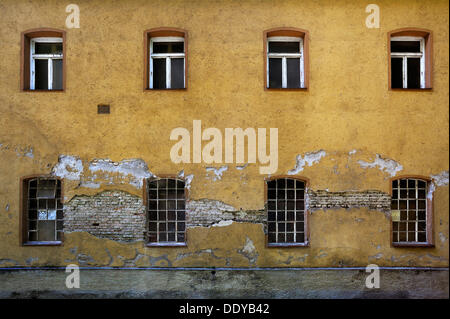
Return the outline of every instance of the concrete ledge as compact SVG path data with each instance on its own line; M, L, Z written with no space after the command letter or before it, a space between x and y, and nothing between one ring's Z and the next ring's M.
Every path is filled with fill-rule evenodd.
M80 268L80 289L69 289L64 285L68 274L62 269L47 270L37 269L7 269L0 270L0 298L202 298L360 298L449 298L449 276L447 268L380 268L380 288L368 289L365 285L367 274L364 268L339 269L335 268L281 269L202 269L170 269L86 269Z

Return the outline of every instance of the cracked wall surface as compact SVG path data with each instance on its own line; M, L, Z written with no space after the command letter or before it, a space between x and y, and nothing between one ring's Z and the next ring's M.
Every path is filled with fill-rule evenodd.
M369 30L364 25L366 14L361 3L349 0L339 2L282 0L275 6L270 2L194 0L189 3L169 0L141 1L80 1L81 29L65 29L65 4L53 1L1 0L0 40L3 45L0 54L0 242L0 267L62 266L73 263L88 267L350 267L374 263L384 266L449 267L448 125L448 1L438 0L426 5L405 0L377 2L382 13L380 28ZM192 133L193 120L201 120L203 128L212 127L224 132L226 128L278 128L278 171L269 176L259 174L259 165L254 163L173 163L170 158L172 128L183 127ZM61 246L20 247L20 178L36 174L59 176L62 180L66 218L64 242ZM264 180L277 176L307 178L310 242L308 247L286 248L266 248ZM145 217L143 184L145 178L167 175L185 178L187 191L187 247L146 247L143 235ZM418 175L431 179L429 197L433 202L433 225L434 247L392 247L390 240L389 198L391 177ZM37 27L57 28L67 31L66 90L62 92L20 92L20 32ZM307 90L285 92L264 90L264 57L262 38L264 29L288 26L309 30L310 86ZM162 25L188 30L188 89L179 91L143 91L142 32ZM388 91L387 32L407 26L415 26L433 31L433 89L425 91ZM96 114L97 104L110 104L111 114Z

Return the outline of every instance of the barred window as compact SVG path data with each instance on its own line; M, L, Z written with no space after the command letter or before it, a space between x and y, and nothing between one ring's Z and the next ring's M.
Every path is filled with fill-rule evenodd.
M431 235L427 230L429 225L431 225L430 207L427 197L429 183L425 180L414 178L403 178L392 181L392 194L391 209L393 237L393 243L400 244L404 243L408 244L413 243L424 243L426 244L431 242Z
M148 192L148 240L149 244L185 245L186 241L186 231L185 194L185 185L184 181L178 179L162 178L156 179L148 180L147 188Z
M26 232L24 242L29 244L51 242L58 242L62 241L63 225L63 205L61 201L61 180L52 178L32 178L24 180L24 191L25 215L23 219Z
M287 178L280 178L273 180L267 181L267 188L268 238L268 245L274 246L281 245L305 245L307 241L305 205L305 181Z

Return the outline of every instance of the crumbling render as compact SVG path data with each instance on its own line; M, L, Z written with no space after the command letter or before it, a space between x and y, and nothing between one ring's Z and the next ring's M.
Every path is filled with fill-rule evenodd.
M80 180L80 177L83 172L83 165L82 160L78 157L73 156L69 155L59 155L58 163L54 166L52 171L52 175L62 178L70 180Z
M305 165L308 164L308 166L312 166L314 164L318 164L321 159L321 158L326 156L326 152L324 150L320 150L316 152L311 152L305 153L304 157L300 156L302 155L297 155L296 160L296 164L293 170L288 171L288 175L295 175L302 171L303 171Z
M358 164L363 168L376 168L378 165L378 169L382 171L387 172L392 177L394 177L399 171L403 170L403 166L397 162L391 159L385 158L387 159L383 158L378 154L376 154L376 156L375 160L371 163L360 160L358 160Z
M124 177L130 177L129 183L133 186L137 188L142 188L143 184L143 179L152 177L156 176L150 172L146 163L141 159L126 159L119 162L114 162L109 159L97 159L92 161L89 166L89 170L93 173L103 173L118 174Z
M211 167L207 167L206 170L208 172L212 171L214 173L215 177L213 177L213 181L220 180L222 179L222 176L224 172L228 170L228 166L222 166L218 168Z
M258 223L265 224L266 218L266 214L264 210L246 211L237 210L232 206L226 204L220 201L205 199L198 200L190 200L186 202L187 214L187 227L214 227L227 226L232 224L232 222Z
M448 171L443 171L439 174L430 176L434 183L438 186L445 186L449 184L449 171L447 170Z

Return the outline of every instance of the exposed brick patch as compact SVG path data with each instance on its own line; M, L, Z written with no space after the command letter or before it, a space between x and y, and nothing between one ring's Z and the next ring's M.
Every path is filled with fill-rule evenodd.
M377 190L357 191L351 191L329 192L325 190L320 190L316 191L308 190L308 209L311 211L322 209L350 208L355 207L365 207L369 209L381 211L385 212L389 212L391 207L391 198L389 194Z
M187 201L187 227L197 227L195 226L209 227L219 223L221 221L229 221L255 223L260 223L265 224L266 220L266 213L264 210L248 211L237 211L235 208L220 201L205 199L201 199L199 200L193 200Z
M97 237L126 242L144 240L145 220L146 218L145 207L141 198L122 191L107 191L91 196L77 196L64 205L64 232L85 231Z

